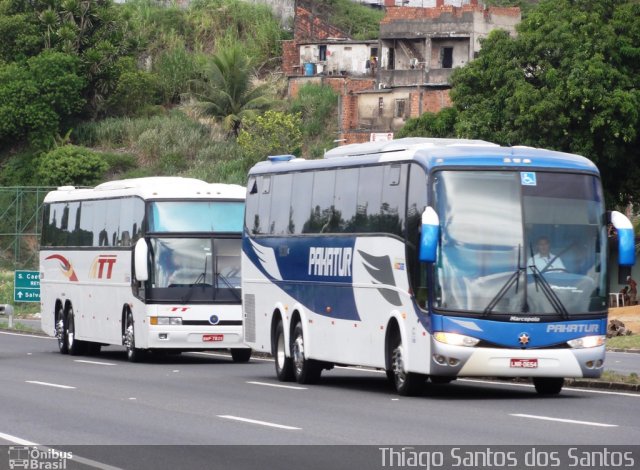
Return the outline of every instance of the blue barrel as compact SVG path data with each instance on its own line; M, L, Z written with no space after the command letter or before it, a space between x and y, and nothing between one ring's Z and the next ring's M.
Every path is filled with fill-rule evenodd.
M304 66L304 75L306 76L310 76L314 75L314 64L312 63L305 63Z

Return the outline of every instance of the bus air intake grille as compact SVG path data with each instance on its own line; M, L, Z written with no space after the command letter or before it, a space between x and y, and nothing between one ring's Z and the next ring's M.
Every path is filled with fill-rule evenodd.
M245 335L245 342L255 342L256 335L255 312L255 294L246 294L244 299L245 325L244 331Z

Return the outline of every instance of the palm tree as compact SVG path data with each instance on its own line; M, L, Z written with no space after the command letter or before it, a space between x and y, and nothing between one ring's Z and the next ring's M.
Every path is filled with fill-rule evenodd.
M213 57L204 79L191 81L192 89L191 95L196 101L195 108L202 116L211 117L222 123L225 130L231 135L237 138L241 125L242 119L252 117L270 107L275 101L267 96L268 85L252 86L251 76L253 71L249 59L243 52L240 46L235 45L221 51Z

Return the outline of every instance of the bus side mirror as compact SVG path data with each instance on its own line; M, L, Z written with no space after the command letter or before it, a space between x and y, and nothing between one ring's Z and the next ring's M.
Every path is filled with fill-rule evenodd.
M134 253L134 264L136 277L137 281L143 282L148 280L148 249L147 244L145 239L141 238L136 243Z
M618 235L618 245L619 265L624 266L633 266L635 263L635 236L632 224L626 216L617 211L611 211L611 223L616 228Z
M440 232L439 219L438 215L432 207L427 207L422 215L422 225L419 258L421 262L426 262L431 263L436 261L437 248L438 246Z

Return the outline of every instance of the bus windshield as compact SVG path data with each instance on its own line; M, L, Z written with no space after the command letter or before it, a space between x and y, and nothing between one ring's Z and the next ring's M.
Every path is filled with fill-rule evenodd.
M184 303L191 301L210 301L240 302L240 254L241 240L237 238L231 239L209 238L166 238L149 238L152 265L149 294L152 300L179 302Z
M546 172L453 171L440 171L433 178L436 207L441 222L442 237L435 269L435 308L453 313L492 316L558 315L565 318L582 314L606 312L606 229L603 218L604 208L599 180L592 175Z
M155 201L150 204L149 219L149 232L155 233L198 232L231 232L242 233L244 217L244 201Z

